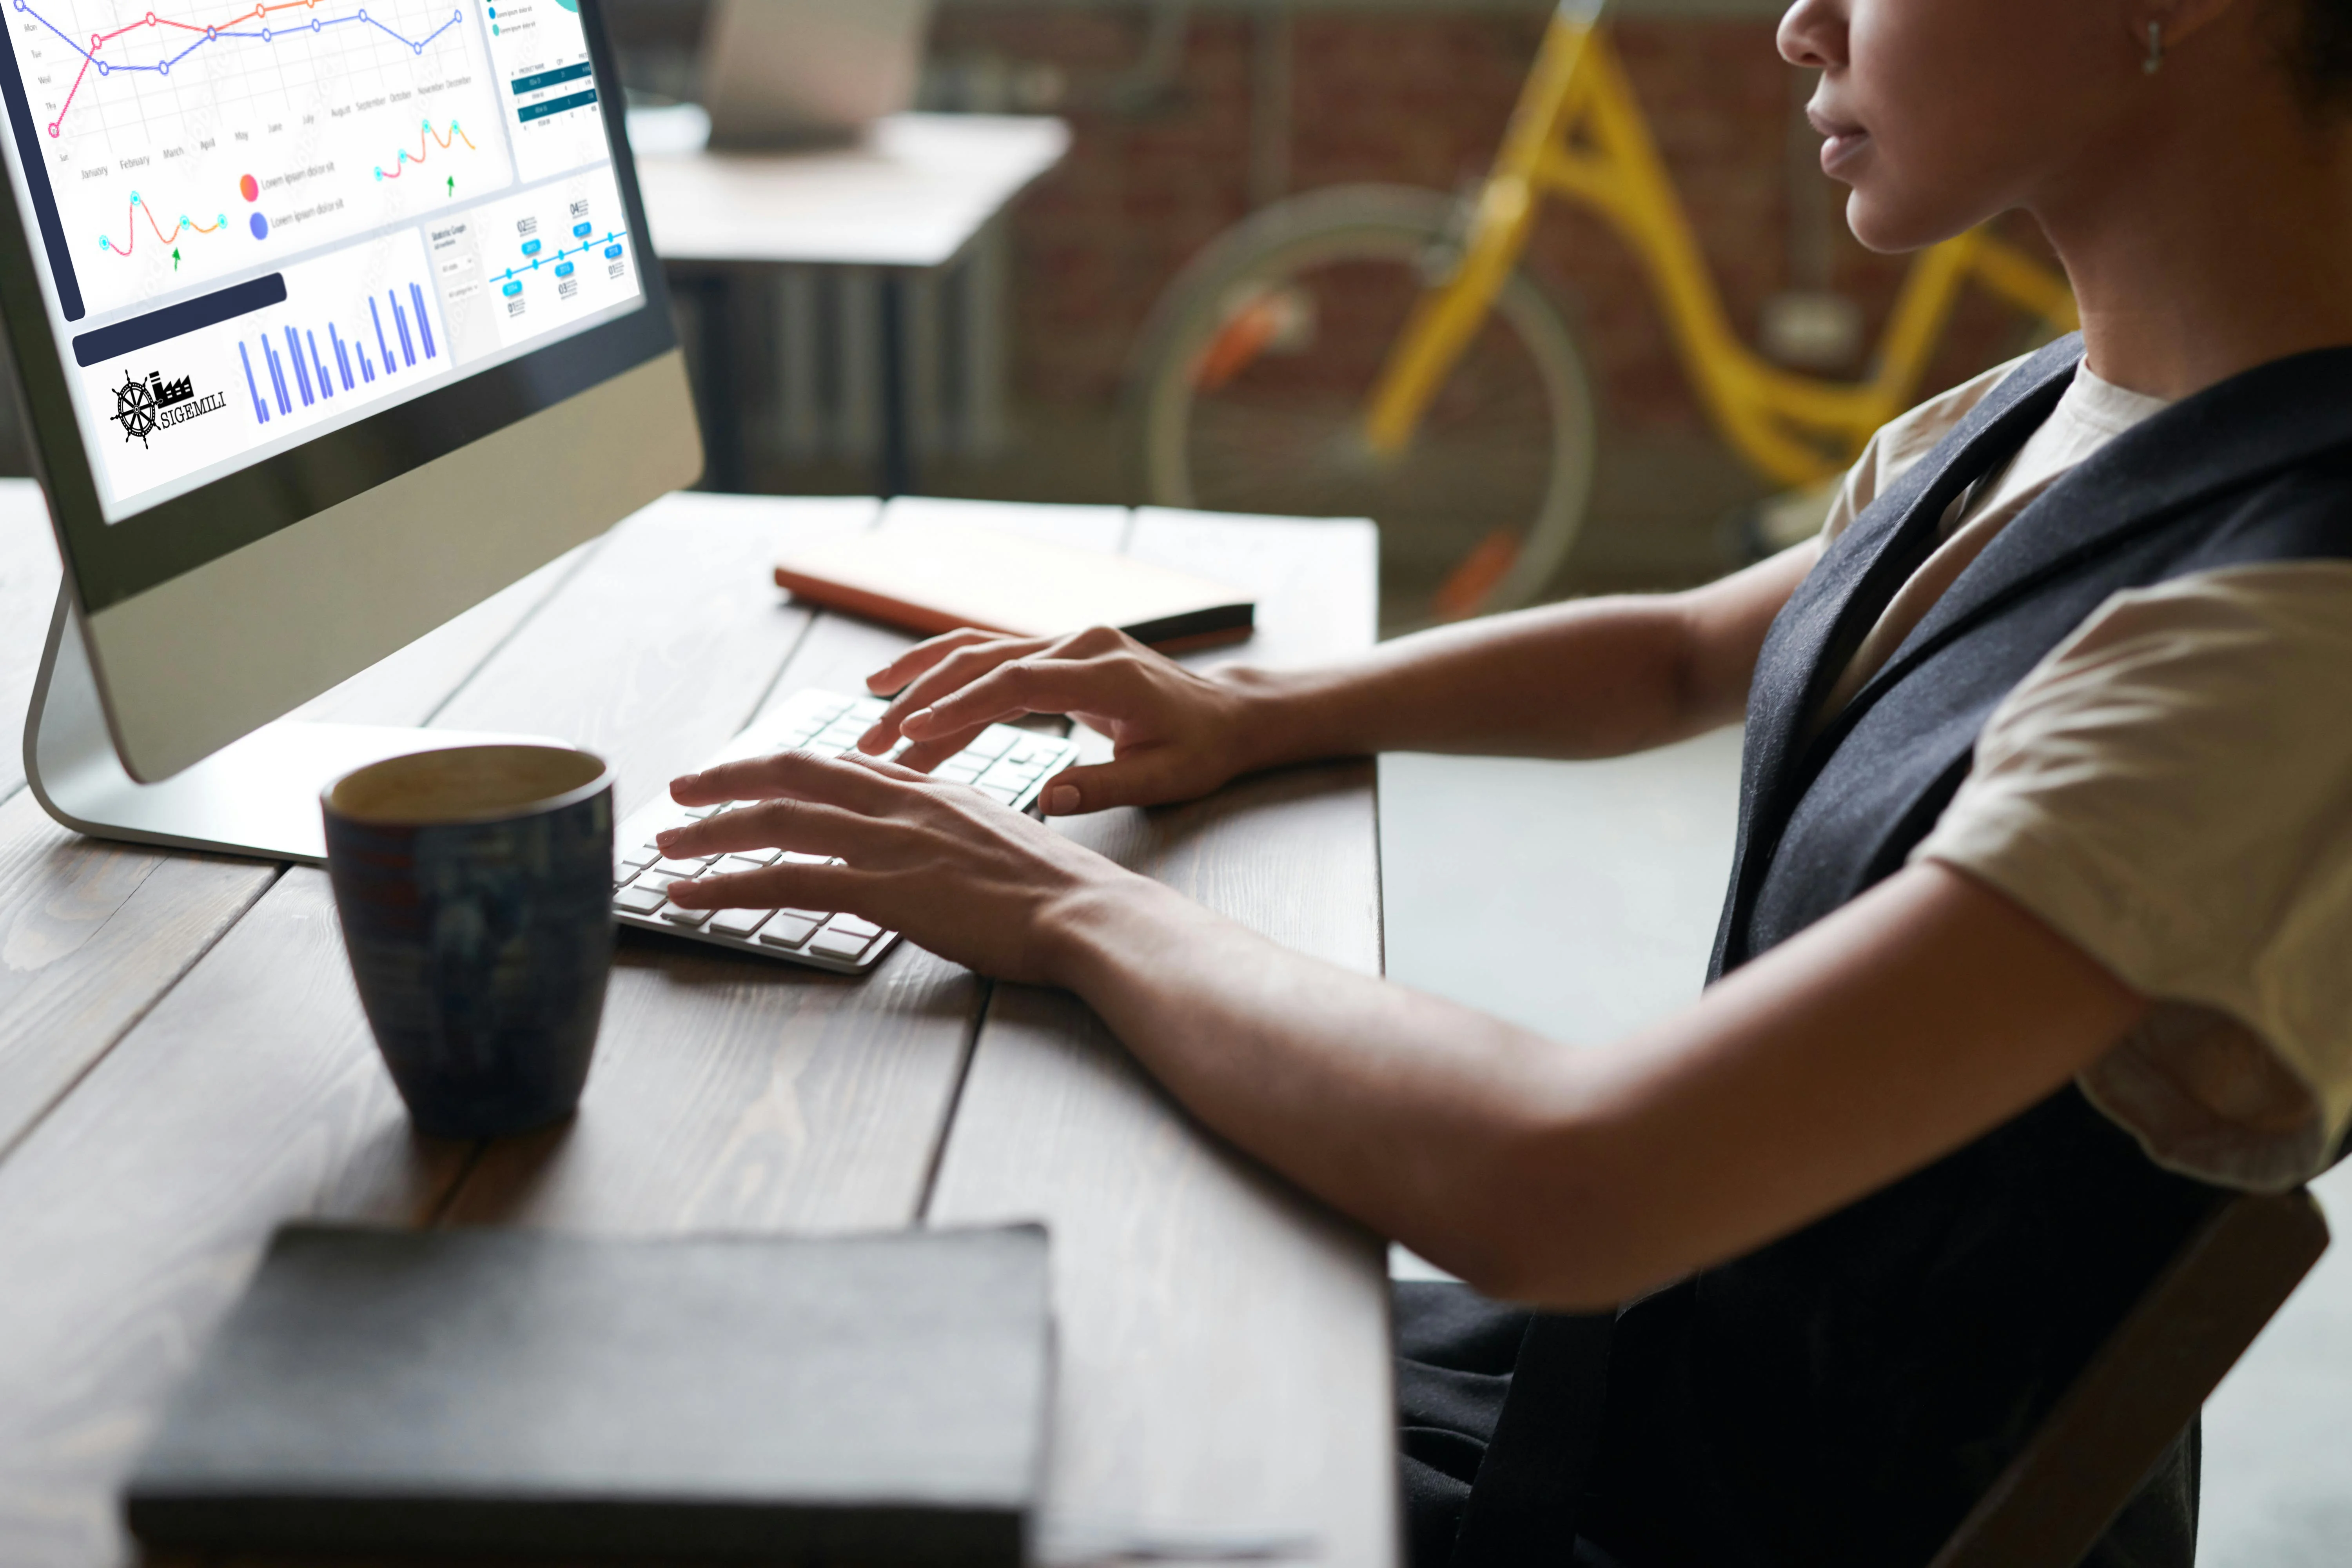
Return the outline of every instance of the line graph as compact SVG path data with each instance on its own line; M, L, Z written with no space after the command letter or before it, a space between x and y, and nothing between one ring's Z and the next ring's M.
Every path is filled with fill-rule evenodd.
M394 165L389 173L380 164L373 171L378 181L400 179L407 165L425 163L434 146L445 151L450 150L454 142L462 142L469 152L479 151L455 121L449 121L446 136L435 132L428 119L423 123L420 135L420 151L413 158L403 149L399 153Z
M318 0L280 0L276 4L259 4L224 23L198 24L158 16L154 12L110 31L93 33L87 47L26 0L9 0L15 9L40 24L81 57L82 63L59 108L45 127L51 139L61 136L64 121L93 66L102 79L117 73L147 72L168 78L172 68L207 45L224 40L276 43L281 37L315 36L332 26L372 27L420 55L445 32L460 25L463 15L456 10L423 37L411 37L371 15L364 5L325 18L316 15ZM160 60L141 64L100 58L105 46L133 33L162 28L197 35L193 41ZM282 28L268 23L270 15L289 10L310 13L308 22ZM237 23L258 25L240 29Z
M125 226L130 238L119 247L110 237L100 237L100 249L126 258L134 254L137 242L137 217L143 213L159 244L173 245L183 232L212 234L226 227L228 221L223 213L213 225L205 225L182 215L169 233L164 232L152 211L135 191L130 196Z
M63 237L82 262L88 308L102 313L441 209L458 197L493 194L514 182L513 156L498 132L506 83L491 61L486 11L509 0L0 0L0 23L22 75L30 118L22 129L39 145Z

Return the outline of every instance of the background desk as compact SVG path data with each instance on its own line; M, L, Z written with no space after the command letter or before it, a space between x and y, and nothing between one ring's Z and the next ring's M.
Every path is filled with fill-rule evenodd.
M358 1009L323 873L84 842L52 826L11 773L0 775L0 1561L14 1568L89 1568L124 1559L113 1494L174 1380L244 1283L274 1225L302 1215L385 1225L520 1224L613 1235L730 1229L824 1231L1045 1218L1053 1229L1060 1363L1045 1555L1069 1561L1129 1542L1297 1541L1332 1565L1394 1563L1393 1426L1381 1251L1373 1240L1205 1137L1144 1080L1086 1009L1063 994L991 984L906 943L861 982L629 933L621 940L597 1059L578 1120L551 1133L481 1144L423 1140L411 1133ZM849 689L906 639L787 602L767 581L769 561L787 542L872 523L875 503L681 495L659 503L313 704L317 716L557 733L610 758L626 812L780 696L806 684ZM1371 766L1354 762L1264 775L1188 807L1081 818L1072 832L1288 943L1366 972L1381 963ZM991 520L1218 572L1261 595L1260 658L1296 658L1366 645L1373 629L1373 539L1361 524L1266 522L1116 510L990 508ZM0 487L0 698L21 714L57 567L37 491Z
M709 120L696 108L633 111L630 132L654 247L671 271L674 286L699 310L699 381L712 489L741 489L745 476L738 340L745 315L730 282L736 272L796 267L876 269L881 403L878 485L886 496L913 490L917 451L909 362L908 278L942 272L962 259L1018 195L1062 159L1071 141L1066 123L1050 118L906 113L884 118L856 146L776 153L714 153L705 149ZM962 354L967 403L998 395L987 379L1001 373L1001 346ZM811 313L782 323L783 353L813 365L817 323ZM854 336L859 324L841 321L836 328Z

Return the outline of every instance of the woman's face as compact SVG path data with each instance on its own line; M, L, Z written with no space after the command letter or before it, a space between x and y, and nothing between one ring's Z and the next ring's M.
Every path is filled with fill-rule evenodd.
M1824 172L1852 187L1847 217L1857 238L1874 250L1898 251L1935 243L2013 206L2039 205L2098 166L2103 144L2114 141L2132 108L2131 89L2144 80L2125 0L1797 0L1780 24L1780 50L1791 63L1823 72L1808 112L1825 140L1822 156Z

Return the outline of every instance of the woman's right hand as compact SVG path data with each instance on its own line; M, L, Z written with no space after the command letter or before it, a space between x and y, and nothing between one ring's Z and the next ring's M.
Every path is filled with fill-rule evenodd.
M1111 627L1097 627L1056 638L1013 638L970 629L949 633L919 645L867 679L876 694L898 694L857 745L862 752L879 755L903 735L911 744L898 761L924 773L963 748L988 724L1034 713L1069 715L1104 734L1114 743L1113 762L1068 768L1047 784L1040 798L1049 816L1192 799L1272 759L1258 755L1264 699L1239 672L1205 675L1190 670Z

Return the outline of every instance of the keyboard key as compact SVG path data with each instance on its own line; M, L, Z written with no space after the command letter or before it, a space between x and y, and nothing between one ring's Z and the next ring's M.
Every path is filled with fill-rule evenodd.
M666 921L684 927L693 928L701 926L711 919L713 910L683 909L675 905L669 905L660 910L660 918Z
M728 910L716 912L711 918L708 929L715 934L747 940L776 911L762 910Z
M678 875L656 869L649 869L640 874L632 885L633 889L653 889L666 890L671 883L683 879Z
M828 930L870 938L880 933L882 929L877 924L855 916L844 913L835 915L828 924Z
M1005 725L991 724L958 755L992 761L1002 755L1021 739L1021 732Z
M979 787L1002 786L1013 789L1016 792L1037 776L1034 770L1003 762L999 762L988 769L976 782Z
M753 856L730 854L719 860L710 870L715 874L738 874L767 869L770 861Z
M758 941L764 944L780 947L799 947L817 930L818 921L798 917L796 911L780 911L759 931Z
M847 710L848 714L862 721L869 725L887 710L889 700L877 697L866 697L853 701Z
M614 908L632 914L651 916L667 902L666 887L633 887L623 889L614 899Z
M855 935L827 928L808 943L808 952L828 957L845 960L858 957L873 941L873 937Z
M979 761L968 762L958 756L941 763L934 770L932 776L945 782L960 784L972 784L979 778L986 764Z
M772 847L754 847L732 852L727 858L740 858L752 861L763 868L773 863L779 858L779 851Z
M1002 804L1010 805L1018 799L1022 792L1020 787L984 784L977 786L982 794Z
M778 911L782 915L791 917L797 920L806 920L813 924L821 924L830 919L833 912L788 908Z
M823 865L831 863L831 858L821 855L803 852L782 852L780 857L780 862L790 865Z
M665 858L656 863L651 868L652 872L674 878L690 878L701 874L710 863L707 858Z

